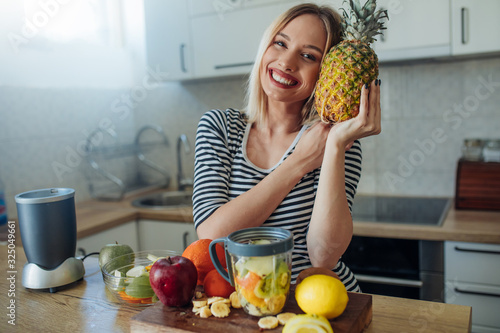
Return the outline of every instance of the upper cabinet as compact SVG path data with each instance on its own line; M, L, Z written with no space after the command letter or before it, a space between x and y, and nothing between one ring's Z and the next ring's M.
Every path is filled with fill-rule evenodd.
M145 0L146 37L148 66L169 72L168 80L182 80L223 76L248 74L252 68L260 40L265 30L273 20L290 7L306 1L266 0ZM500 0L378 0L379 7L388 10L389 16L383 36L377 36L377 40L373 45L380 62L385 62L500 52L500 39L494 34L500 30L500 21L497 17L500 12ZM327 4L337 9L343 5L343 0L313 0L319 4Z
M452 50L452 55L459 55L495 52L500 51L500 39L497 32L500 31L500 22L499 18L500 12L500 1L496 0L451 0Z
M190 18L190 25L192 34L195 68L196 77L210 77L240 74L246 74L251 71L261 38L265 30L278 15L293 5L293 2L279 2L274 4L246 7L221 7L218 12L208 15Z
M161 72L168 72L168 80L181 80L194 78L193 59L193 46L191 40L191 35L189 30L188 9L188 5L187 1L170 0L145 0L144 4L146 40L146 49L148 65L154 70L158 67Z
M383 31L383 35L378 35L373 47L379 57L379 61L389 61L405 59L416 59L426 57L448 56L450 53L450 17L449 0L421 0L417 1L409 0L401 0L397 1L389 0L378 0L379 7L388 11L389 20L385 24L387 29Z

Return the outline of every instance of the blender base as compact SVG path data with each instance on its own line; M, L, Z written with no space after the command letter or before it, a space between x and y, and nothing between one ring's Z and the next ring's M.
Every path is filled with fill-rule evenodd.
M25 288L34 289L47 289L51 292L57 291L57 288L74 282L82 279L85 273L84 265L82 260L71 257L66 259L63 263L54 269L48 270L41 267L34 263L28 263L23 267L22 284Z

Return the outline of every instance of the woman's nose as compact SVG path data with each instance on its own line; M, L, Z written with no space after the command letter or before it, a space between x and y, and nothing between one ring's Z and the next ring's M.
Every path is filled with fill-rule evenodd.
M281 66L283 71L285 71L294 72L296 69L296 63L294 58L291 54L287 53L285 54L283 54L280 56L278 64Z

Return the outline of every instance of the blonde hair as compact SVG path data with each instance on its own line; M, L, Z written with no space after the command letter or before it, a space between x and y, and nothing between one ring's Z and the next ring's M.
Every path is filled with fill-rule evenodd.
M324 52L322 58L326 55L330 48L340 42L342 33L341 22L341 17L333 8L326 6L319 6L315 4L305 3L292 7L274 20L264 33L260 42L255 62L249 77L246 96L246 105L245 112L249 122L265 122L267 117L267 97L261 86L260 69L264 53L271 44L277 34L291 21L297 17L306 14L312 14L317 16L323 23L327 38ZM302 124L313 122L318 118L313 106L314 102L314 90L302 107Z

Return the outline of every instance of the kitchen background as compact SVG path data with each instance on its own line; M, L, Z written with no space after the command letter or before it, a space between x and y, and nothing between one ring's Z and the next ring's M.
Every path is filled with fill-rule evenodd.
M68 36L54 37L49 33L65 10L70 14L79 1L68 3L49 1L54 16L46 15L48 19L45 25L41 14L30 31L23 23L24 10L30 8L33 19L43 8L31 1L0 4L0 22L6 23L0 28L0 135L0 178L4 183L9 216L16 216L14 195L28 190L51 187L68 187L76 189L76 201L89 200L89 176L95 175L88 164L84 147L89 134L99 128L116 133L119 145L133 142L135 135L144 125L153 124L162 126L169 140L168 147L158 146L147 156L170 171L172 188L176 186L176 141L180 134L186 134L193 148L191 153L183 156L184 173L192 178L193 171L195 134L198 120L205 111L214 108L242 108L246 78L241 76L180 82L158 81L160 77L169 75L146 63L144 29L141 1L123 6L122 34L115 35L97 28L91 31L97 37L88 42L54 42ZM461 145L464 138L497 138L500 121L500 60L498 56L484 58L450 59L380 64L380 76L382 83L382 134L363 140L363 172L358 192L372 194L453 197L457 161L461 154ZM130 178L140 166L131 158L123 157L120 163L105 161L108 171ZM155 140L155 133L148 132L148 139ZM90 31L75 31L83 36ZM102 134L103 141L111 138L106 134ZM154 180L153 171L149 177Z

